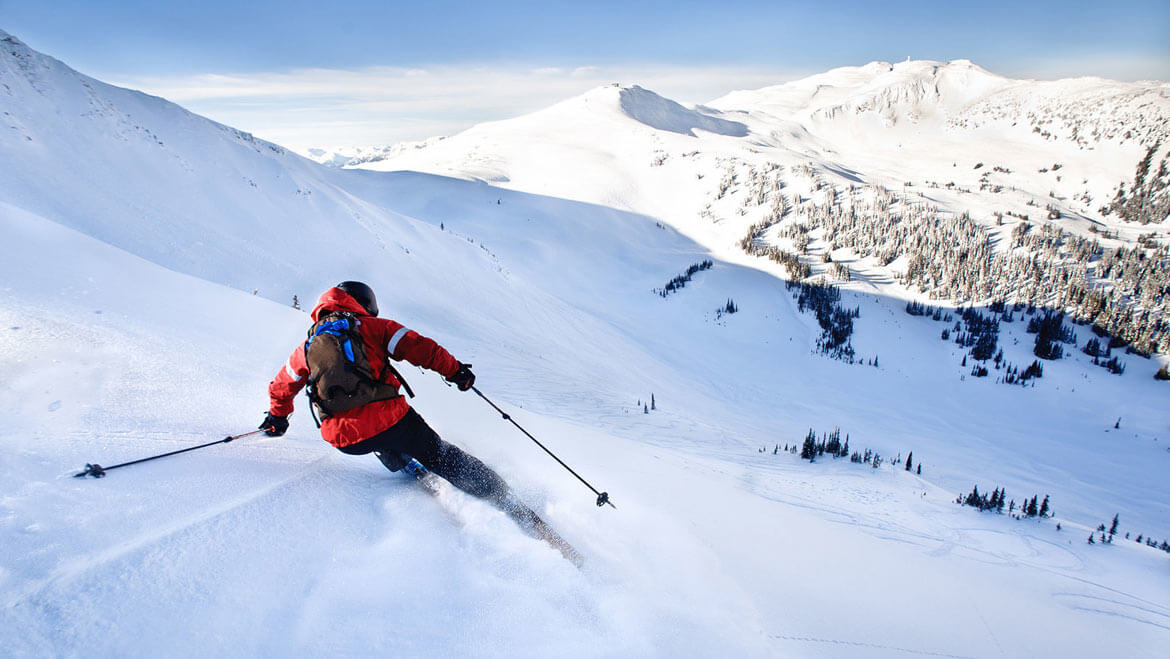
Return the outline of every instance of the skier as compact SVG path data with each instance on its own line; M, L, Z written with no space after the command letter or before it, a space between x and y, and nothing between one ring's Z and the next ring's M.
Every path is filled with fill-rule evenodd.
M401 470L413 458L460 489L476 497L503 502L510 491L504 480L477 458L440 438L398 391L405 384L388 359L402 360L437 372L462 391L469 391L476 380L470 365L458 361L440 345L393 320L378 318L378 308L373 289L361 282L345 281L323 293L311 314L314 325L306 342L297 346L269 386L270 410L259 428L275 438L286 433L295 395L308 384L312 408L324 416L319 422L322 437L341 452L354 455L373 453L391 473Z

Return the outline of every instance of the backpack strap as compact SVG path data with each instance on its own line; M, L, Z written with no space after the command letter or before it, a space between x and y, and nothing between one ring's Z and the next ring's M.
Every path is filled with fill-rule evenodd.
M405 379L401 374L394 366L392 361L388 357L386 364L386 368L388 372L395 376L395 377L401 384L403 388L410 398L414 398L415 394Z

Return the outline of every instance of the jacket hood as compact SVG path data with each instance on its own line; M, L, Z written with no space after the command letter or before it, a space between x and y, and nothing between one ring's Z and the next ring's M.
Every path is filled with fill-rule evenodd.
M311 317L314 322L318 322L321 316L331 311L347 311L363 316L369 315L363 307L349 294L337 287L333 287L324 292L319 298L316 306L311 313Z

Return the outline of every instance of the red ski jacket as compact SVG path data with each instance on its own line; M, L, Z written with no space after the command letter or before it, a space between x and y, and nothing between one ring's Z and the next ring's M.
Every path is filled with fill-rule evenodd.
M361 316L358 330L362 337L368 361L375 377L396 385L401 383L391 374L384 374L388 357L433 370L446 377L452 376L459 370L459 362L439 344L392 320L369 316L356 300L339 288L332 288L321 295L311 315L314 323L329 311L349 311ZM401 396L390 400L376 401L322 420L321 431L323 438L335 447L345 447L373 436L395 425L410 409L406 398ZM307 383L309 372L306 364L304 347L302 343L295 348L286 363L269 385L270 413L276 416L287 416L294 410L294 397Z

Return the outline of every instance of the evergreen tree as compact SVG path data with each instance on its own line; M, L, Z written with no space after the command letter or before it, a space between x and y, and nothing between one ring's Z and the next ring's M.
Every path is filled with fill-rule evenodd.
M298 295L294 294L292 303L292 307L297 310L301 310L301 306L300 305Z
M650 405L650 409L652 410L656 410L656 403L654 394L652 392L652 395Z
M968 494L964 503L969 506L979 508L981 503L982 499L978 491L977 485L975 485L971 493Z
M1026 381L1032 378L1040 378L1043 374L1043 369L1038 360L1034 360L1032 364L1028 367L1025 370L1021 375L1021 381Z
M1115 516L1112 521L1112 523L1108 532L1109 536L1116 534L1119 522L1119 514L1115 514Z
M839 427L829 434L828 439L824 446L824 450L830 454L834 458L839 456L841 448L840 435Z
M1083 349L1084 353L1095 358L1101 355L1100 341L1096 338L1091 338L1087 343Z
M905 465L905 470L909 472L912 468L912 450L908 455Z
M814 461L816 453L816 440L814 431L810 428L809 432L804 441L801 449L800 458Z
M1044 517L1048 515L1049 511L1049 497L1047 494L1040 507L1039 512L1039 517Z

